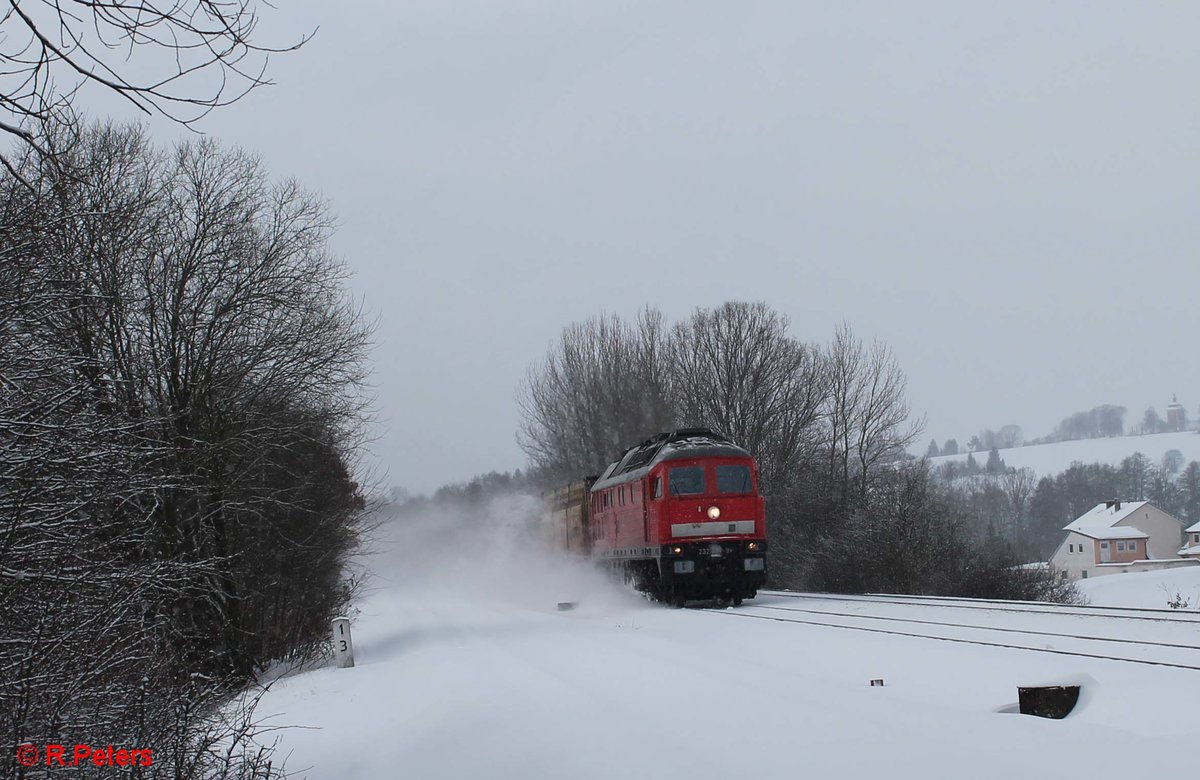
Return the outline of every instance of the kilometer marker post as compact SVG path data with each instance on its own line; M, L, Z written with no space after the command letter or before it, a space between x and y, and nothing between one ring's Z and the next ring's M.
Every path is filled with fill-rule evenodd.
M337 668L347 668L354 667L354 657L350 626L350 618L340 616L332 619L332 631L335 660Z

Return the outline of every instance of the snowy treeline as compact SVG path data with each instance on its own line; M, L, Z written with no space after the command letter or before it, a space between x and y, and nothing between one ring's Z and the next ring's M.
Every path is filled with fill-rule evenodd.
M1075 413L1063 419L1058 425L1055 430L1046 440L1051 441L1067 441L1081 439L1120 436L1124 434L1124 417L1127 411L1124 406L1104 404L1087 411Z
M705 425L720 430L753 453L760 463L772 552L771 585L854 591L874 590L1030 598L1056 597L1053 584L1040 574L1015 571L1016 556L1002 538L986 536L922 463L905 463L904 451L921 434L921 422L911 422L904 374L890 349L879 341L866 345L844 324L827 344L807 343L790 334L788 319L764 304L732 302L712 310L701 309L671 327L660 312L647 308L633 323L611 316L569 325L544 359L532 366L519 395L524 419L519 436L539 478L548 484L599 472L623 450L657 432L681 426Z
M1167 409L1167 419L1163 419L1153 407L1146 408L1140 423L1133 424L1126 432L1125 419L1128 410L1124 406L1103 404L1086 411L1076 412L1062 419L1050 434L1025 442L1019 426L1011 424L1002 426L997 432L987 428L967 440L966 451L981 452L996 449L1007 449L1027 444L1032 445L1134 435L1144 435L1195 429L1183 406L1173 402ZM959 455L960 450L956 439L949 439L940 448L935 439L931 441L925 452L927 457Z
M363 405L359 391L367 334L342 285L343 268L325 249L331 221L324 205L292 182L272 184L256 159L203 140L159 150L137 128L105 126L59 131L38 140L53 156L17 153L15 173L0 178L0 468L0 744L85 742L156 750L154 766L139 776L209 777L233 750L233 777L264 777L265 755L242 757L233 732L247 721L216 719L216 708L272 659L316 653L346 595L341 566L355 541L361 498L350 472ZM0 777L18 777L11 749L0 754Z
M1058 474L1039 477L1029 468L1003 470L994 474L971 473L952 462L944 463L935 470L949 491L981 522L1009 541L1024 561L1046 560L1063 539L1063 527L1102 501L1112 499L1135 501L1148 500L1190 525L1200 520L1200 461L1184 464L1184 457L1179 450L1168 450L1158 464L1137 452L1115 465L1100 463L1075 463Z

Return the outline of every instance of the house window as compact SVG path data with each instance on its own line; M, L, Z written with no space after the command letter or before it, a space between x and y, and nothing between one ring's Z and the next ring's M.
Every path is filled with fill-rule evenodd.
M1117 541L1117 550L1120 551L1125 551L1126 547L1125 542L1121 541Z
M1128 550L1132 551L1136 551L1138 548L1136 541L1130 541L1128 544Z
M1074 546L1073 544L1069 544L1069 552L1074 552Z
M1085 570L1082 570L1082 578L1087 580L1088 576L1088 572L1085 568Z
M1109 547L1109 543L1107 542L1101 542L1101 548L1104 549L1108 549Z

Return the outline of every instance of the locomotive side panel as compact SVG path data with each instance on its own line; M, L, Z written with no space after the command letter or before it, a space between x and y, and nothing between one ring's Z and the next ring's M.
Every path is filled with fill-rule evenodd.
M603 557L628 557L631 549L645 547L647 540L647 527L645 509L638 483L634 481L604 488L593 492L592 509L595 527L593 549Z

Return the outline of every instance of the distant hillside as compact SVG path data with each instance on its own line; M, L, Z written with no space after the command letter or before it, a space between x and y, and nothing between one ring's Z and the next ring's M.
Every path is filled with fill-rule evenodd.
M1139 451L1155 464L1159 463L1165 453L1173 449L1182 452L1185 463L1200 459L1200 434L1193 431L1082 440L1003 449L999 453L1006 466L1015 468L1030 467L1040 476L1055 475L1067 469L1073 462L1092 463L1104 463L1116 466L1125 458ZM935 466L952 461L965 464L968 454L930 458L930 463ZM975 460L981 468L987 464L988 451L974 453Z

